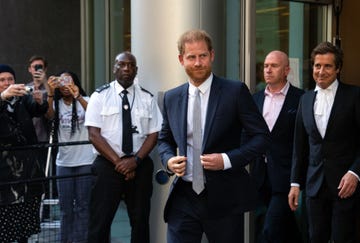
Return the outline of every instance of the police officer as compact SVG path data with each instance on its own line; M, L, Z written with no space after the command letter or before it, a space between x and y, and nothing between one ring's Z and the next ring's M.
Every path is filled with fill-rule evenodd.
M111 225L121 199L125 201L131 225L131 243L149 243L149 225L150 203L152 191L152 182L153 164L149 154L156 144L158 132L161 128L162 116L156 101L150 93L133 82L138 70L135 57L129 52L122 52L116 56L113 70L116 80L99 88L91 96L87 109L85 123L89 131L89 138L95 148L98 155L93 164L93 170L97 176L92 191L90 203L89 236L88 234L89 243L110 242L110 235Z

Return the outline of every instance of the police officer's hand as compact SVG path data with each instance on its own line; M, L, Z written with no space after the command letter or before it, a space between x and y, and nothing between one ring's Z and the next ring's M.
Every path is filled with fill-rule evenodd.
M120 173L125 175L135 170L137 166L136 162L135 157L123 157L125 158L121 158L119 162L117 162L115 166L115 170Z
M136 174L135 171L135 170L130 172L126 174L125 175L125 180L130 180L134 179Z

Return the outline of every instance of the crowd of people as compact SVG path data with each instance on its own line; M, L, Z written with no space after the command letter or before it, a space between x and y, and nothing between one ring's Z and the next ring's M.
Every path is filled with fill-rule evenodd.
M271 51L266 55L263 65L264 87L252 95L245 83L217 76L212 70L215 54L211 37L204 30L189 30L181 35L178 42L178 59L188 77L185 83L164 93L162 114L153 95L134 81L138 71L136 57L127 50L116 55L113 68L114 80L99 87L89 97L81 86L81 81L75 73L66 69L54 75L47 76L48 61L40 55L29 58L28 71L32 78L27 84L17 83L15 72L11 66L0 63L0 242L27 242L29 237L41 231L40 205L45 193L44 186L40 179L46 176L49 163L49 153L47 148L34 149L26 146L53 141L60 143L90 141L86 144L60 146L53 152L57 179L57 189L60 208L60 243L111 242L111 226L120 202L125 202L130 223L132 243L150 243L149 221L153 186L153 161L149 155L156 147L168 176L174 176L163 214L167 227L167 243L202 242L203 234L211 242L238 243L244 242L244 212L256 211L256 243L310 242L314 243L341 242L360 242L357 235L360 203L360 87L343 83L339 77L343 62L343 54L340 48L328 42L319 43L311 52L311 62L316 89L305 91L293 86L287 79L290 69L288 54L280 50ZM301 208L303 226L299 224L296 212Z

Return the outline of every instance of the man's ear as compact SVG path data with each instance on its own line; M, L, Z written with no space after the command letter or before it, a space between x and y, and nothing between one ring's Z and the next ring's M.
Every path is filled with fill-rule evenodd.
M179 61L183 66L183 57L184 59L183 55L179 54L178 57Z

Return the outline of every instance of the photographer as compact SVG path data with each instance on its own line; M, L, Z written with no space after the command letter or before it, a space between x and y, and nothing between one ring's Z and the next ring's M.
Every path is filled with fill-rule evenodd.
M91 176L83 174L90 174L91 170L91 165L95 157L90 143L85 145L65 146L59 147L56 159L56 176L73 176L72 178L60 179L57 182L61 215L60 242L87 242L88 217L91 182ZM81 86L80 80L75 73L68 71L63 71L57 76L49 76L48 83L50 89L48 95L49 108L47 114L49 118L54 119L54 141L61 142L72 142L88 140L88 129L84 126L85 114L89 98Z
M24 84L15 84L15 72L10 66L0 64L0 149L0 179L1 183L0 190L0 242L11 242L16 241L20 243L25 243L30 235L40 232L40 223L39 218L40 200L43 189L41 185L37 183L12 183L31 179L44 177L44 172L39 159L39 154L38 150L34 149L12 150L6 151L6 148L11 148L15 146L20 146L36 144L38 143L32 118L44 115L48 108L48 102L40 100L36 102L28 92Z
M25 85L31 89L32 89L32 96L36 101L40 102L40 100L45 101L47 100L47 94L49 90L47 83L47 79L46 75L48 63L44 56L34 55L28 60L28 72L31 74L32 80ZM34 117L32 120L34 125L37 138L39 142L45 143L49 142L51 126L51 122L43 116L38 117ZM40 161L45 168L47 158L47 154L48 150L47 148L39 149L40 157ZM48 217L47 207L44 213L44 218ZM50 176L53 174L49 174Z

